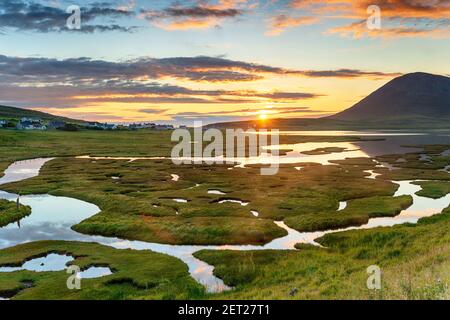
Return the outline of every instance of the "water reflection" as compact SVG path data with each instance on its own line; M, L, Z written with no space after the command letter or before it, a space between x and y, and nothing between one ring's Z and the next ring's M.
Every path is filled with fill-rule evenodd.
M18 267L0 267L0 272L10 272L24 270L32 271L37 272L43 272L58 271L65 270L68 263L74 260L74 258L68 255L52 254L48 254L47 256L34 259L25 262L22 266Z
M52 160L54 158L38 158L38 159L19 161L14 163L9 166L5 172L4 176L0 178L0 185L12 182L20 181L37 176L39 173L41 167L47 162Z
M55 254L52 253L47 255L44 257L37 258L27 261L19 267L0 267L0 272L5 273L25 270L29 271L38 272L53 272L66 270L69 263L75 260L75 258L69 255ZM82 279L92 279L101 277L113 274L112 273L111 269L107 267L91 267L86 270L82 271L77 274L77 278Z
M213 275L213 267L197 259L192 255L197 251L205 249L218 250L263 250L267 249L282 250L293 250L296 243L307 243L317 245L316 239L328 233L350 230L374 228L380 226L390 226L407 222L413 223L417 222L419 218L439 213L450 204L450 194L440 199L432 199L420 197L415 194L421 187L413 184L413 181L397 181L399 188L395 196L411 195L414 201L413 205L395 217L370 219L366 225L336 230L331 230L320 232L298 232L288 227L282 221L274 222L280 227L287 231L287 236L276 239L264 246L246 245L203 246L173 245L124 240L116 238L83 235L71 230L72 226L98 213L100 209L95 205L71 198L42 195L25 196L20 198L22 203L31 206L32 214L21 221L21 228L14 224L0 229L0 248L12 247L18 244L40 240L64 240L88 242L94 242L120 249L149 250L167 254L178 258L187 264L192 277L207 287L208 291L215 292L229 289L222 281ZM412 148L400 147L405 144L427 144L421 138L426 137L429 143L436 140L429 135L409 135L401 137L397 134L392 134L390 139L383 141L369 141L350 143L327 143L299 144L293 145L294 151L282 157L286 163L313 162L328 164L330 160L336 160L354 157L365 157L390 153L415 152ZM38 175L40 167L50 159L37 159L13 164L7 169L4 177L0 179L0 184L21 180ZM343 152L331 153L327 155L305 155L300 152L315 150L322 147L344 147L348 151ZM0 198L14 201L18 196L0 191ZM369 179L374 179L379 175L368 169ZM121 157L120 160L154 159L162 158L133 158ZM107 159L117 159L112 157L96 158L96 160ZM250 211L256 218L259 214L255 211ZM274 159L267 154L267 162ZM244 205L245 202L234 201ZM450 138L446 136L446 144ZM98 272L107 272L99 269Z
M341 201L340 203L339 201L339 206L337 211L341 211L345 209L347 206L347 202L345 201Z

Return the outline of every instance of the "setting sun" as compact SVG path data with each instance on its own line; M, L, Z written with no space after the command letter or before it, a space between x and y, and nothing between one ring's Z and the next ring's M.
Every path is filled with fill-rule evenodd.
M263 121L268 119L268 118L270 111L266 110L261 110L258 112L258 116L259 120L263 120Z

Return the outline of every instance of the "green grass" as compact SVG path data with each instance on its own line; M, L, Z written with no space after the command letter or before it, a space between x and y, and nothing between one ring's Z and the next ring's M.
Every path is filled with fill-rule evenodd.
M134 131L105 131L83 130L77 132L51 131L24 131L0 129L0 171L2 172L10 163L14 161L39 157L61 157L87 155L104 156L159 156L170 157L172 148L176 143L171 142L171 131L140 130ZM338 142L359 141L364 140L358 137L320 136L280 136L280 143L287 144L306 142Z
M383 197L378 196L367 198L350 200L346 208L338 212L334 211L328 212L321 212L290 217L286 219L287 225L299 231L312 231L332 229L343 228L356 225L362 225L367 223L371 218L395 216L405 209L412 205L413 201L411 196L403 196L394 198L385 196Z
M48 194L73 197L96 204L102 209L101 213L75 226L75 230L84 233L171 244L264 244L287 233L272 222L284 219L288 225L301 230L312 228L316 220L318 226L338 227L365 223L370 216L394 215L408 203L409 199L390 199L398 186L387 181L366 179L363 169L370 168L370 164L325 166L302 164L304 168L300 174L291 166L282 166L278 174L273 176L260 176L258 166L242 169L228 170L229 166L195 166L189 165L175 166L168 160L141 160L130 163L124 160L97 160L66 158L60 158L49 162L43 167L39 176L25 181L2 186L5 190L29 194ZM339 201L355 199L355 209L336 213ZM247 207L231 203L218 203L224 199L241 199L250 203ZM220 189L228 194L224 195L207 194L210 189ZM175 203L174 198L185 198L189 203ZM170 174L179 174L180 180L174 183ZM251 210L259 211L260 215L257 219L251 214ZM371 206L371 212L356 212ZM112 176L118 176L120 180L113 180Z
M411 203L410 197L392 198L398 186L388 180L434 180L423 184L422 196L436 197L448 193L449 173L437 171L450 163L450 159L439 155L448 146L424 146L432 162L419 161L420 154L390 155L376 158L400 168L392 171L376 167L374 160L361 158L334 161L335 165L301 164L303 168L300 172L294 169L296 164L282 165L277 176L260 176L260 166L229 170L229 166L174 165L168 160L139 161L74 159L74 155L121 156L168 156L171 149L170 132L139 131L135 132L24 132L0 130L0 165L2 169L15 160L38 157L60 157L45 164L39 176L22 182L2 185L0 189L23 194L50 194L76 198L97 204L102 210L99 214L74 226L75 230L85 233L172 244L262 244L287 233L272 222L280 220L299 230L314 230L364 224L371 217L395 215ZM450 211L445 214L421 220L420 224L328 235L320 240L327 249L301 245L299 251L257 251L251 252L203 251L195 255L215 266L215 274L237 288L233 291L207 297L233 299L320 299L371 299L388 298L413 299L417 298L448 299ZM64 299L132 299L194 298L205 297L203 291L187 274L186 266L177 259L147 252L121 251L94 245L60 242L30 244L0 251L0 264L20 261L49 251L70 252L77 256L77 263L83 263L83 256L119 270L112 277L130 273L132 278L105 283L109 277L87 281L84 292L64 292L65 273L46 273L18 272L8 276L0 274L0 292L21 292L15 297L27 299L60 297ZM368 291L366 287L366 268L373 263L382 266L384 286L381 292ZM281 143L324 141L354 141L356 137L299 137L285 136ZM249 202L248 206L218 202L224 199L239 199ZM375 179L368 179L364 170L373 170L382 175ZM348 208L337 212L339 201L348 201ZM179 287L174 279L179 270L183 270ZM226 195L207 194L212 189L222 190ZM172 198L185 198L189 203L175 203ZM156 259L158 268L152 270L151 259ZM34 287L19 291L32 280ZM179 175L180 181L172 181L171 173ZM251 210L259 211L259 218L252 217ZM144 285L147 281L158 284L148 288ZM134 272L141 264L144 271Z
M423 189L417 193L417 195L426 197L436 199L443 197L449 193L450 193L450 181L421 181L414 184L420 185Z
M311 231L365 224L371 217L395 215L412 203L409 197L391 198L398 186L382 178L394 179L393 175L440 178L448 173L427 169L405 168L389 172L375 167L376 163L369 159L354 159L335 161L336 165L325 166L303 163L301 173L294 169L295 165L282 165L277 176L260 176L259 166L229 170L230 166L175 165L169 160L138 160L131 163L125 160L104 160L76 159L72 157L56 159L47 163L41 171L40 176L17 183L2 186L4 190L24 194L45 194L73 197L96 204L101 208L101 213L74 226L75 230L83 233L116 236L129 239L172 244L263 244L287 233L272 222L284 220L288 226L301 231ZM107 154L124 155L131 150L125 146L129 132L96 133L91 137L91 133L68 133L81 149L102 147ZM149 132L137 132L138 139L146 137L149 143L162 143L160 135L169 134ZM217 203L224 199L240 199L250 203L245 207L231 203ZM364 170L375 170L383 174L381 179L368 179ZM348 209L337 212L339 201L349 201ZM206 192L211 189L221 189L227 195L211 195ZM175 203L174 198L185 198L189 203ZM182 177L176 182L172 181L171 173ZM252 217L251 210L260 212L259 218ZM79 141L78 134L85 135L87 141ZM164 149L155 149L152 155L158 155L158 151L164 154ZM404 155L413 161L417 155ZM47 144L49 140L44 142L35 137L36 141ZM111 177L121 177L117 181ZM139 145L133 145L139 150Z
M213 299L441 299L448 300L450 296L450 233L450 207L443 214L421 220L418 225L407 225L367 230L351 231L327 235L318 241L326 248L315 247L308 245L299 245L297 251L216 251L206 250L197 252L195 256L215 266L214 274L224 280L226 284L236 286L235 290L215 295ZM368 290L366 284L368 276L367 268L372 265L380 266L382 273L382 290ZM295 295L290 295L294 289L298 291Z
M112 275L94 279L86 279L81 281L81 290L69 290L66 283L69 276L66 271L50 272L17 271L12 273L0 273L0 296L11 296L15 299L27 300L31 299L48 300L84 300L111 299L115 300L128 299L196 299L205 297L205 289L189 276L187 266L177 259L166 255L148 251L120 250L96 244L58 241L46 241L26 244L0 251L0 265L21 265L26 261L38 257L42 257L50 253L68 254L77 258L69 264L79 266L82 271L92 266L107 266L113 271Z
M310 151L306 151L302 152L302 154L311 155L324 155L334 153L338 153L343 152L347 149L344 148L336 147L326 147L322 148L318 148Z
M31 214L31 208L27 206L21 205L20 204L18 209L16 202L9 201L0 199L0 227L3 227L11 223L20 221L22 219Z

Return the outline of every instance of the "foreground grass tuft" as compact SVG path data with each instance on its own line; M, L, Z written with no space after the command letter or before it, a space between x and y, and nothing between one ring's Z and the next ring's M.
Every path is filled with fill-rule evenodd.
M68 290L66 283L69 276L65 271L53 272L42 272L20 271L9 273L0 273L0 296L10 296L14 299L32 299L69 300L126 299L193 299L205 297L204 288L189 276L188 269L184 263L173 257L166 255L149 251L120 250L96 244L58 241L45 241L26 244L0 251L0 265L22 265L25 261L52 253L69 254L76 258L70 263L78 266L83 270L93 266L107 266L113 271L112 275L94 279L86 279L81 281L81 290Z
M20 221L22 219L31 214L31 208L27 206L21 205L20 204L18 209L16 202L9 201L0 199L0 227L4 227L11 223Z

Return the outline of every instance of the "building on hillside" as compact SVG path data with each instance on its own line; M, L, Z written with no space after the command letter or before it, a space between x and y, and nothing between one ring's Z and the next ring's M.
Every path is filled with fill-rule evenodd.
M46 130L47 128L43 123L41 119L37 118L21 118L17 126L17 129L22 130Z
M155 128L156 124L154 123L133 123L128 126L130 130L145 129L151 129Z
M158 124L160 125L156 125L154 129L159 130L173 130L174 128L174 126L172 125L162 124Z
M115 130L119 127L118 126L117 124L110 124L107 123L103 124L105 130Z
M50 122L49 122L48 126L49 128L58 129L63 128L66 124L65 122L61 121L52 121Z
M97 122L88 122L88 125L87 123L86 128L91 129L101 129L101 124Z
M118 125L114 124L103 123L95 122L89 122L87 126L86 127L90 129L103 130L116 130L118 127Z

